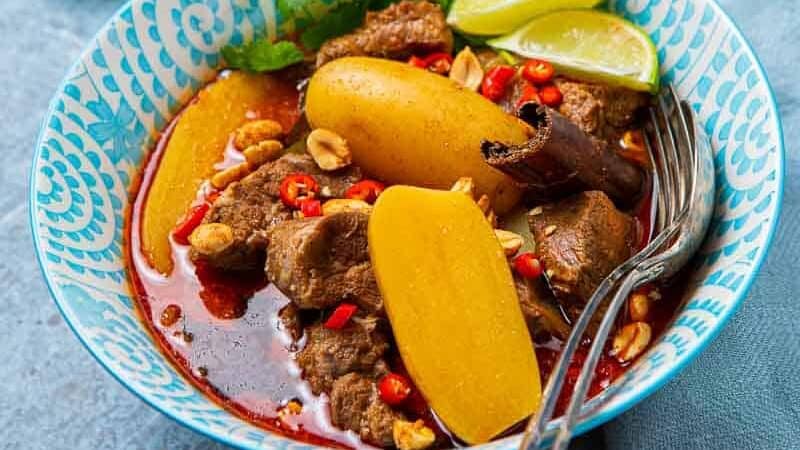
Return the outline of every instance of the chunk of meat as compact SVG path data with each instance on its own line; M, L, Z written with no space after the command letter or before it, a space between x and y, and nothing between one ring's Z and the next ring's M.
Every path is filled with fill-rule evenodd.
M535 338L544 332L566 341L571 330L555 303L553 294L542 279L530 280L515 275L515 285L521 309L531 336Z
M445 20L445 16L439 5L426 1L412 1L404 0L378 12L369 12L362 27L349 34L328 41L322 46L317 55L317 68L334 59L349 56L370 56L395 59L407 58L414 54L424 54L434 52L451 52L453 47L453 35Z
M330 397L331 420L334 426L345 429L354 431L366 442L383 447L390 447L394 445L392 429L394 420L404 420L403 415L399 412L395 411L387 404L380 399L375 383L372 379L356 373L351 373L338 378L333 384Z
M540 212L536 208L529 216L529 224L535 240L537 252L543 263L555 296L562 303L571 319L575 319L602 280L618 266L631 256L635 232L635 224L633 218L617 210L608 197L600 191L587 191L558 202L542 206Z
M368 249L367 234L368 215L361 212L350 211L324 216L290 221L274 226L269 235L270 244L266 267L269 280L273 283L301 309L323 309L331 307L345 300L356 303L363 310L371 313L380 312L383 304L371 266Z
M267 245L267 231L273 226L292 218L292 213L281 201L279 197L280 184L284 177L293 173L305 173L313 176L320 186L322 194L332 197L341 197L351 185L362 178L359 168L353 167L334 172L325 172L318 168L311 157L306 154L286 154L277 160L263 165L251 174L239 181L230 184L213 204L204 219L204 223L222 223L230 226L233 231L233 243L217 254L201 254L195 250L191 252L192 259L204 259L216 268L228 270L243 270L254 269L262 266Z
M584 131L605 140L616 139L623 129L632 125L639 110L648 105L650 98L648 94L628 89L576 81L559 77L554 82L563 94L563 102L559 108L559 112L577 125Z
M368 377L375 378L386 373L388 369L382 358L389 346L387 336L382 330L381 320L373 317L351 319L350 323L342 329L332 330L319 323L306 328L307 341L305 346L298 354L296 360L303 372L303 376L309 383L314 394L318 395L323 392L330 392L334 381L341 376L355 371Z

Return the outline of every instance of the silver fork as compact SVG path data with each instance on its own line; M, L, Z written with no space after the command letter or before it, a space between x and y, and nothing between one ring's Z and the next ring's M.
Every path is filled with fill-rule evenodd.
M553 449L564 450L572 437L574 428L584 410L584 401L605 343L620 308L633 290L643 284L673 275L686 264L699 247L705 235L712 215L714 188L713 156L708 142L697 128L691 108L679 99L673 87L668 86L650 109L645 131L645 141L654 171L654 190L657 200L657 216L654 228L654 237L645 248L617 268L599 285L576 322L546 385L539 411L529 421L519 449L523 450L538 449L541 444L564 382L569 364L593 316L604 299L616 288L615 293L597 331L559 428Z

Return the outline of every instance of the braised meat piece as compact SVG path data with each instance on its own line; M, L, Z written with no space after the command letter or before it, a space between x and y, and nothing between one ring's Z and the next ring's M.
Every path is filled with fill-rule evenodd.
M310 384L314 394L318 395L323 392L330 392L334 381L341 376L353 372L357 372L369 377L375 378L386 373L388 369L382 358L389 346L386 334L381 329L380 319L373 317L351 319L349 325L337 330L329 329L318 323L306 329L307 341L304 348L298 353L296 360L303 372L303 376Z
M576 124L584 131L605 140L616 139L621 130L632 125L638 111L649 104L649 98L647 94L623 88L619 88L570 80L565 78L557 78L554 82L561 91L563 96L563 101L558 111Z
M328 41L322 46L317 55L317 68L334 59L349 56L370 56L394 59L405 59L414 54L425 54L433 52L451 52L453 45L452 33L446 22L444 13L438 5L427 1L412 1L404 0L378 12L369 12L362 27L349 34Z
M341 197L350 186L361 178L360 169L353 167L335 172L323 172L308 154L286 154L277 160L263 165L239 182L231 183L213 204L204 219L204 223L219 223L227 225L232 229L233 242L217 253L192 251L192 258L206 260L214 267L226 270L243 270L254 269L262 266L267 245L267 230L273 226L292 218L291 212L281 201L279 195L281 181L288 175L294 173L305 173L313 176L319 185L322 194L331 197Z
M529 216L529 224L536 243L537 252L543 263L555 296L562 303L571 319L575 319L602 280L618 266L631 256L635 229L634 221L630 216L617 210L608 197L600 191L587 191L556 203L545 205L532 211Z
M394 420L403 419L403 414L395 411L388 405L380 399L375 383L372 379L356 373L351 373L338 378L333 384L330 397L331 420L334 426L345 429L354 431L366 442L383 447L394 446L392 429Z
M529 280L515 275L514 280L521 309L530 333L534 338L544 332L564 340L568 338L571 329L564 319L556 304L553 294L546 285L543 279Z
M268 250L266 269L269 280L273 283L301 309L323 309L331 307L345 300L356 303L364 311L373 313L382 311L382 301L369 260L367 233L368 214L359 212L343 212L335 214L285 222L274 227L269 234L270 246Z
M266 169L269 175L264 180L263 188L269 195L279 198L280 192L280 185L283 179L288 175L296 173L304 173L312 176L320 187L320 193L322 197L340 198L345 196L347 189L356 182L361 180L362 176L361 170L356 166L352 165L340 170L330 172L321 170L309 154L288 153L273 162L259 168L256 173Z

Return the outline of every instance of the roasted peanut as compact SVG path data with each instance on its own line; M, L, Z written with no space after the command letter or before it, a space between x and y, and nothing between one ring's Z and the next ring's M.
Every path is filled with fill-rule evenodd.
M491 202L489 197L485 194L484 194L478 199L477 204L484 214L488 214L491 208Z
M629 130L624 133L620 141L620 149L618 153L625 158L645 167L649 166L649 157L645 146L643 133L639 130Z
M497 216L493 210L490 210L486 216L487 220L491 226L492 228L496 228L498 225L498 221Z
M612 355L617 357L622 362L627 362L634 359L642 353L650 342L652 334L651 326L644 322L634 322L624 326L613 339L612 346Z
M365 201L353 199L331 199L322 204L322 210L324 216L346 211L358 211L368 213L372 211L372 206Z
M307 146L307 150L317 164L322 170L331 171L345 167L351 164L352 160L352 156L347 141L337 134L331 131L321 128L312 131L309 135L306 142Z
M206 223L198 226L190 235L188 239L193 250L202 255L215 255L220 253L227 249L233 242L234 238L232 228L226 224L218 223Z
M480 62L471 49L467 46L457 54L453 61L449 75L449 78L467 89L475 91L480 87L484 77L484 72Z
M631 296L629 300L629 311L631 320L636 321L642 321L646 319L649 312L651 300L646 294L636 293Z
M507 256L512 256L517 253L524 243L522 236L506 230L499 229L495 229L494 232L504 251Z
M244 157L251 168L256 168L279 157L283 149L283 146L280 141L274 140L264 140L257 144L252 145L246 148L243 152Z
M296 415L301 413L303 407L302 405L299 401L295 400L291 400L286 404L285 409L290 413Z
M461 192L473 198L475 197L475 187L474 180L470 177L461 177L454 183L450 190L456 192Z
M402 420L395 420L393 424L393 438L396 446L401 450L423 450L431 446L435 441L435 434L429 427L425 426L421 419L413 423Z
M244 162L228 168L219 172L212 176L211 181L212 186L217 189L223 189L233 182L244 178L250 171L248 163Z
M234 138L234 145L237 150L242 151L253 145L258 144L263 141L279 138L283 133L283 128L278 122L266 119L248 122L241 126L236 132Z

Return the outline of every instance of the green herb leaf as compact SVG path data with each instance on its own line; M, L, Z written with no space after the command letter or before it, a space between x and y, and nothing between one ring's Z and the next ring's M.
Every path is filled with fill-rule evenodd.
M370 0L354 0L350 2L340 4L325 15L319 19L317 23L311 26L303 32L300 39L304 46L310 49L315 50L319 49L326 40L346 34L360 26L363 20L370 3Z
M487 42L490 38L489 37L469 35L461 33L455 30L454 31L454 52L457 53L461 51L464 47L469 46L473 48L479 48L487 46Z
M454 0L435 0L435 3L438 3L443 11L444 11L445 15L448 13L453 4Z
M230 68L246 70L252 72L268 72L278 70L303 61L304 55L294 43L287 41L272 43L266 39L259 39L247 44L238 47L230 46L224 47L221 52Z

